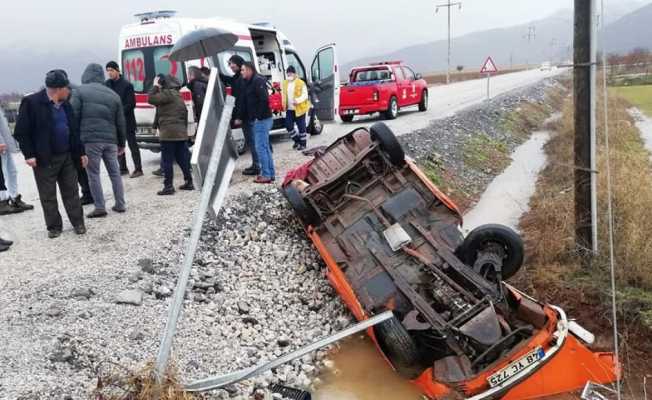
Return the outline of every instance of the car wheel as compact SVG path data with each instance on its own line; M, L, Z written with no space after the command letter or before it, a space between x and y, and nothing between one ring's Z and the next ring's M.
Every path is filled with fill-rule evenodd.
M374 333L381 349L399 374L405 378L410 379L415 379L423 372L421 353L415 340L410 336L408 332L398 319L392 318L379 324L374 327Z
M285 195L297 215L305 226L311 225L316 227L321 222L319 215L314 208L307 203L299 191L295 187L288 185L285 189Z
M236 150L239 156L243 154L247 151L248 147L244 139L240 139L242 140L235 140Z
M508 279L516 274L523 265L524 257L524 245L520 235L510 228L502 225L488 224L476 228L469 234L456 252L458 256L464 263L489 280L496 283L498 279L496 264L501 263L501 279Z
M354 117L353 115L342 115L341 118L343 122L349 123L353 121Z
M384 122L378 122L371 126L370 131L372 139L379 142L381 149L389 156L391 163L397 166L402 166L405 161L405 154L401 146L396 137L389 127Z
M423 112L427 111L428 107L428 91L426 90L424 90L422 94L421 102L420 102L418 107L419 111Z
M397 99L396 97L392 97L390 100L388 108L385 114L387 120L392 120L396 118L397 118L399 109Z

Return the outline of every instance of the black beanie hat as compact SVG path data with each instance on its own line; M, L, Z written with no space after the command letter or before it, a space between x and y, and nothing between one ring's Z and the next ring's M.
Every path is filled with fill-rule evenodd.
M286 70L287 73L292 73L296 74L296 70L294 66L289 66Z
M110 68L115 70L119 72L120 70L120 68L118 64L114 61L109 61L106 65L106 67L104 68L108 69Z
M236 54L233 54L228 61L231 63L235 64L239 67L242 67L245 61L242 57Z
M59 88L68 87L70 84L67 75L65 71L58 69L50 71L46 74L45 82L45 86L52 89Z

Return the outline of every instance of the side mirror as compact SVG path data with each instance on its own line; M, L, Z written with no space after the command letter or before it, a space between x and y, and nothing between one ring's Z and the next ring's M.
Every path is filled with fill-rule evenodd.
M417 80L423 79L423 78L422 74L418 73L416 73L415 78Z

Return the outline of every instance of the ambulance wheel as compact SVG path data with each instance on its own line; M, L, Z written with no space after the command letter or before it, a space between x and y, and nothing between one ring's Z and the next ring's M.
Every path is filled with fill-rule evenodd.
M494 224L487 224L474 229L465 239L456 252L458 256L465 264L490 281L499 284L496 264L500 264L500 279L505 280L515 275L523 265L524 257L524 244L520 235L510 228L502 225Z
M379 346L385 355L390 361L398 373L406 379L414 379L418 377L423 370L421 363L421 353L415 340L410 336L408 332L398 319L394 317L375 326L374 331Z
M397 98L393 96L392 96L390 100L388 108L386 112L385 113L385 118L389 120L392 120L397 118L399 109L398 104Z
M290 184L285 189L285 195L296 214L304 225L307 226L311 225L316 227L321 222L320 217L316 210L308 204L302 196L298 189Z
M428 110L428 90L424 90L422 94L422 97L418 107L419 111L424 112Z
M405 161L405 153L393 132L391 130L384 122L377 122L370 127L371 138L379 143L381 148L389 157L391 162L396 166L402 166Z
M353 121L354 117L353 115L342 115L341 118L343 122L349 123Z

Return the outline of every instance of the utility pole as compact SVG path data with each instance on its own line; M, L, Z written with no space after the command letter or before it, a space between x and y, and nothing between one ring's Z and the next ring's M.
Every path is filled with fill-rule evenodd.
M528 32L527 34L523 36L523 38L527 38L528 42L528 48L526 56L526 64L528 71L530 68L529 60L530 46L531 42L536 39L536 27L534 26L528 26Z
M596 37L597 33L595 0L574 0L575 5L574 26L574 91L575 125L574 154L575 167L574 171L575 191L575 228L577 249L586 255L597 253L597 213L596 148L596 66L597 56ZM584 257L586 266L590 266L590 257Z
M450 82L451 55L451 7L458 6L461 11L462 3L460 2L452 2L449 0L444 4L437 5L435 11L437 14L440 8L447 8L448 18L448 47L447 64L446 79L446 83L449 84Z

